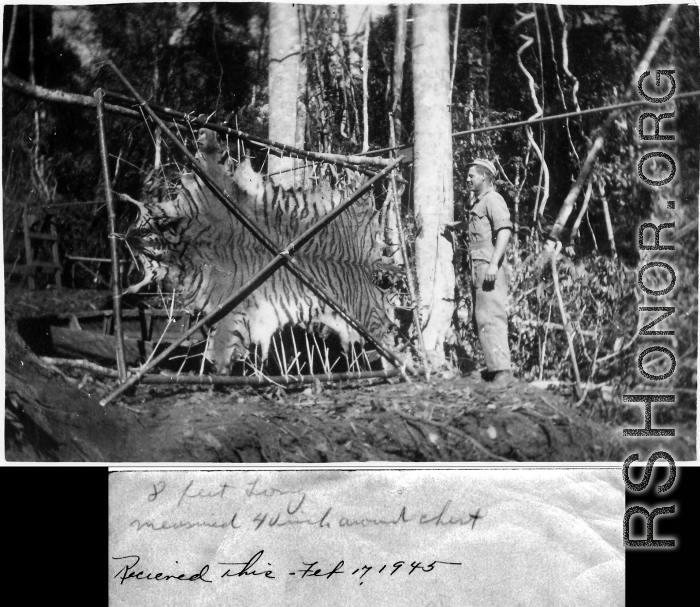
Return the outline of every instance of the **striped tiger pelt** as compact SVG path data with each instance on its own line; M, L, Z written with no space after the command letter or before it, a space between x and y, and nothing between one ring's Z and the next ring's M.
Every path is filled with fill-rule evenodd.
M215 197L194 173L182 173L176 196L160 202L137 203L140 213L127 232L127 241L142 267L143 279L127 291L133 292L154 281L161 281L178 294L186 310L209 313L271 260L272 256ZM334 221L294 255L300 265L379 340L384 338L393 319L393 308L371 278L375 264L381 260L381 227L371 191ZM219 371L228 369L232 359L248 356L251 344L259 344L265 361L273 334L289 324L317 332L337 334L345 350L362 339L338 314L301 284L286 268L282 267L214 327L210 337L206 355ZM213 132L200 129L198 161L207 173L281 249L341 202L343 194L324 180L307 187L285 188L271 184L245 160L234 169L232 160L221 162L222 148Z

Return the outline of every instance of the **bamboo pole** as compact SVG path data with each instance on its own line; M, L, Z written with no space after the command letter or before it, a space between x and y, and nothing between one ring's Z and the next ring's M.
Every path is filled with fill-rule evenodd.
M143 377L143 383L150 384L174 384L197 385L244 386L259 386L279 384L288 385L294 385L311 384L317 382L332 382L367 379L384 379L401 376L401 369L388 369L377 371L349 372L342 372L326 374L303 375L263 376L234 376L182 375L178 376L168 375L152 375Z
M65 258L72 261L77 261L99 263L111 263L111 258L95 258L91 257L77 256L65 255ZM127 262L127 260L121 260L120 258L119 263L123 264Z
M402 371L398 369L355 372L343 372L323 374L270 376L232 376L210 375L175 374L170 373L155 375L146 375L141 379L141 383L150 384L208 385L231 386L255 386L281 384L286 385L297 385L313 383L317 381L326 382L367 379L385 379L399 376ZM111 369L96 364L86 360L42 357L42 362L56 366L65 366L90 371L108 377L117 377L118 373Z
M107 146L106 142L104 118L104 91L98 88L94 95L97 111L97 120L106 203L108 212L108 218L111 265L111 287L113 300L116 356L119 380L122 384L127 379L125 358L121 308L122 293L121 288L119 255L116 237L116 218L109 171Z
M3 85L9 89L29 97L43 101L73 105L94 108L95 102L94 97L45 88L39 85L33 85L28 82L17 77L10 73L5 73L3 76ZM105 103L105 110L110 112L140 120L142 120L142 116L138 111L132 110L116 105Z
M572 227L570 237L570 243L572 243L576 237L578 233L579 228L584 216L587 211L591 195L592 189L592 180L593 179L589 180L582 205L578 215Z

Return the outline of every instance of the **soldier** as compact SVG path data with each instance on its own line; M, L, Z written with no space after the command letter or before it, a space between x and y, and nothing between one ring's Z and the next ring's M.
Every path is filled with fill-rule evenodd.
M508 288L508 277L504 266L506 249L513 229L508 208L502 196L496 192L493 185L496 169L493 163L484 159L476 159L471 163L467 178L467 189L474 192L477 200L469 212L468 228L474 319L486 364L487 370L492 377L492 386L506 389L513 381L508 340L506 307Z

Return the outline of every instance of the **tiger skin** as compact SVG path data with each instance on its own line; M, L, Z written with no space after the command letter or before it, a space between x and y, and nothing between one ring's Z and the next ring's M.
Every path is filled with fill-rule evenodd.
M161 281L178 295L186 311L209 313L273 258L270 254L215 197L194 173L183 173L175 198L158 202L137 203L139 214L127 232L126 241L138 258L144 277L126 291L133 293L155 281ZM374 264L380 261L382 248L381 227L371 191L294 254L299 264L379 340L383 341L393 321L393 307L371 279ZM279 330L289 324L323 334L336 333L347 353L353 342L363 342L359 334L325 303L308 290L283 266L264 282L262 286L216 324L210 335L206 356L219 372L229 371L232 360L248 357L252 343L260 346L263 360L267 359L271 338ZM281 249L341 202L344 195L324 180L312 185L287 189L275 186L254 170L247 158L234 169L232 161L221 162L223 149L214 132L200 128L197 160L206 172Z

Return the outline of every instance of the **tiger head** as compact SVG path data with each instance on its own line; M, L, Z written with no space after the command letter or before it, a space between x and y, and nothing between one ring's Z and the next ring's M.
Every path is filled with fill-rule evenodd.
M125 238L127 246L131 252L137 267L135 281L124 293L135 293L147 285L167 278L168 270L177 258L177 249L181 239L181 230L178 225L180 221L170 220L160 212L159 205L154 203L143 203L133 200L131 201L138 206L138 215L136 219L128 229Z

